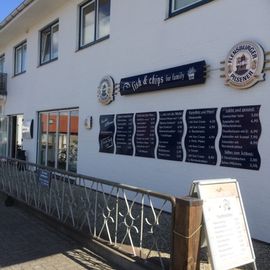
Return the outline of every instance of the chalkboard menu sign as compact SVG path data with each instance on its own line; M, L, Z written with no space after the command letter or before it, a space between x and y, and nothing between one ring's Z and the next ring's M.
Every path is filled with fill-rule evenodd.
M155 156L156 137L155 132L155 127L157 119L157 113L155 112L147 112L145 113L137 113L135 117L136 128L135 139L135 155L137 156L154 158Z
M210 108L208 109L201 109L187 110L186 115L187 133L185 139L185 146L187 155L186 158L186 162L199 163L205 164L216 165L217 161L217 154L215 148L215 141L218 131L218 127L216 117L217 108Z
M159 141L157 151L157 158L162 159L179 161L183 161L183 151L181 142L183 134L183 111L165 111L163 112L159 112L159 120L157 132L158 132L158 137Z
M158 90L194 85L199 84L203 84L206 79L206 61L200 61L193 63L189 64L158 71L153 72L125 78L121 79L120 84L120 95L127 95Z
M133 155L133 147L132 138L134 130L133 119L134 113L129 113L131 114L118 114L116 117L116 135L115 139L116 145L116 154L131 155Z
M100 131L99 138L100 152L110 153L114 153L114 134L115 132L114 115L101 115L100 118Z
M258 142L261 132L261 126L259 116L260 104L255 106L248 106L230 107L222 108L220 115L222 127L222 132L219 144L221 155L221 166L231 167L254 170L259 170L261 161L260 156L258 150Z

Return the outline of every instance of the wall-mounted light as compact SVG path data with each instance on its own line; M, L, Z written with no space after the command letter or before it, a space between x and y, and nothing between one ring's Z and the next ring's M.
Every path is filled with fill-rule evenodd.
M85 118L84 125L86 129L91 129L93 124L93 117L92 116L88 116Z

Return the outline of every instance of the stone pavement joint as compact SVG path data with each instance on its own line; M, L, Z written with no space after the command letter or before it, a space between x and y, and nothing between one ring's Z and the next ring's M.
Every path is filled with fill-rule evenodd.
M106 259L102 258L87 248L63 234L58 232L34 216L23 210L15 206L7 207L3 204L5 199L1 194L0 199L0 269L7 270L78 270L82 269L105 270L116 270Z

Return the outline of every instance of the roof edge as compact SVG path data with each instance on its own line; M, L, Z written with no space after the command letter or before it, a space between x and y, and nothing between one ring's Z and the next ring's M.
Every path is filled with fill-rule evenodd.
M1 22L0 23L0 30L1 30L5 27L12 21L27 7L36 0L25 0L16 8Z

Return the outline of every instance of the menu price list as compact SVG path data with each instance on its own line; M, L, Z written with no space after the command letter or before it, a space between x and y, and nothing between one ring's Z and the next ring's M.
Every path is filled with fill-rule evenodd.
M249 106L227 107L221 108L221 112L220 115L222 127L222 132L219 144L221 155L221 166L238 168L254 170L259 170L261 162L260 155L258 151L258 142L260 137L261 131L261 125L259 115L260 105L255 105L253 106Z
M110 153L114 153L114 134L115 132L114 115L101 115L99 121L100 121L100 125L99 142L100 147L99 151L101 152Z
M135 155L138 156L144 157L155 158L155 150L156 142L155 127L157 120L157 113L155 112L148 112L144 113L136 113L135 117L136 131L134 140L135 144Z
M158 134L158 142L159 140L157 151L157 158L160 159L180 161L184 160L183 159L183 155L182 142L181 142L183 135L183 111L166 111L162 112L159 112L159 120L157 132Z
M134 130L133 119L134 114L132 113L130 114L120 114L116 115L116 135L115 139L116 147L116 154L129 155L133 155L133 146L132 139Z
M201 109L187 110L186 114L187 132L185 139L186 157L186 162L207 164L212 165L216 165L217 161L217 155L215 147L215 141L218 131L218 127L216 117L217 108L210 108L208 109Z

